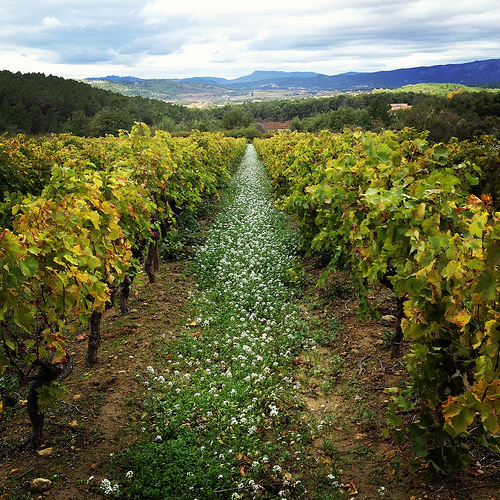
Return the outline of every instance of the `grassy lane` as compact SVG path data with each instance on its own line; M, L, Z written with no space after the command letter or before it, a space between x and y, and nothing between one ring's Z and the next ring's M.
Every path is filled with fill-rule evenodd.
M263 165L258 161L253 146L249 146L241 165L225 194L224 207L212 227L205 244L198 252L193 266L199 284L192 298L193 312L182 337L168 342L143 376L145 411L142 425L144 440L132 448L126 458L126 477L118 483L104 483L101 488L108 493L152 499L184 499L303 498L334 499L342 497L342 491L337 487L335 470L321 470L309 462L307 448L310 443L313 425L303 418L299 379L294 375L299 353L316 349L316 342L305 334L288 280L288 270L297 242L283 214L277 211L269 200L270 190Z

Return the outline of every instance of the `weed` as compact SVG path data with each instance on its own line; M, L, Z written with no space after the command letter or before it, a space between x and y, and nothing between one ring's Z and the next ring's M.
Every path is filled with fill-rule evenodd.
M132 473L133 480L120 480L120 494L148 498L205 499L299 497L305 493L300 478L306 464L304 451L311 441L311 430L301 417L304 406L297 395L300 385L295 374L299 355L313 355L318 345L305 329L294 301L288 271L297 241L284 215L276 210L265 196L269 186L262 166L251 152L227 189L221 212L212 226L204 245L199 248L192 267L198 279L197 291L191 299L192 314L183 327L183 334L174 342L166 342L163 353L165 365L159 370L147 366L145 379L138 377L145 394L141 427L144 438L119 459L123 469ZM316 364L318 374L335 372L336 363L326 365ZM332 481L325 476L325 483L317 490L333 492ZM108 489L119 483L109 482Z
M337 455L338 451L337 447L332 439L323 438L321 448L327 456L333 458Z
M386 349L390 349L392 344L392 341L393 333L389 328L385 327L383 333L383 347Z
M329 300L341 299L345 300L357 298L357 288L350 280L346 279L331 279L326 282L320 290L320 294L324 299Z

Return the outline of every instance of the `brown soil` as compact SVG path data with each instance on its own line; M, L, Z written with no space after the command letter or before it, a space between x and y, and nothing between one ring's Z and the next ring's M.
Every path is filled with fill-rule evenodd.
M261 123L266 130L285 130L289 128L291 121L289 120L287 121L271 121L263 122Z
M186 316L183 310L192 281L186 274L187 262L174 262L162 267L154 284L146 284L146 276L134 282L130 303L130 313L121 317L116 307L105 313L102 326L102 342L99 352L99 361L95 367L86 367L85 360L87 344L85 331L78 338L71 347L75 365L73 373L65 382L69 390L69 396L45 422L45 448L52 448L52 453L41 457L26 444L30 435L30 425L27 412L23 411L0 421L0 494L9 493L10 499L37 498L39 494L30 495L30 482L39 476L53 481L49 494L43 498L72 500L105 498L90 485L100 484L110 466L110 455L125 451L138 437L134 424L139 417L140 401L134 399L139 389L134 375L144 372L154 359L155 344L162 335L170 336L180 328ZM87 482L92 475L94 480Z
M396 500L422 499L493 500L500 498L500 457L475 449L474 465L460 475L425 483L420 474L410 472L407 463L412 457L408 445L395 445L392 440L382 437L389 394L383 389L399 386L404 378L403 361L391 359L386 334L393 326L389 321L362 321L356 317L357 304L346 277L341 273L331 277L322 289L313 286L323 270L310 261L306 264L305 292L301 299L305 317L318 329L332 328L332 318L337 318L342 325L334 342L319 348L315 355L305 354L297 361L306 385L302 391L310 421L319 422L330 419L333 424L317 430L310 452L323 465L337 467L347 492L364 499L390 498ZM65 500L104 499L92 485L99 484L110 467L110 454L123 452L139 437L133 424L140 418L140 401L135 399L138 389L135 374L144 372L149 364L154 364L155 344L164 335L169 337L179 332L187 317L184 309L193 283L187 272L187 262L180 261L162 265L155 284L134 283L130 313L122 318L114 308L105 314L102 339L97 367L85 367L86 340L84 331L72 347L75 363L74 373L66 380L70 395L51 414L46 423L45 448L53 448L47 456L40 456L23 443L31 433L26 411L17 411L0 420L0 500L38 498L40 494L30 494L30 483L36 477L52 479L52 487L44 498ZM376 290L374 296L383 315L395 314L391 298ZM343 367L333 379L328 378L329 390L323 389L332 355L339 355ZM383 498L377 490L382 486L387 490Z

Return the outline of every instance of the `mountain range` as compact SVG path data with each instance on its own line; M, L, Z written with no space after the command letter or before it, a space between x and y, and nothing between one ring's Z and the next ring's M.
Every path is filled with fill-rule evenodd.
M85 79L92 85L106 88L128 95L139 95L167 100L179 101L183 99L193 100L213 98L231 100L247 93L254 97L255 92L263 92L280 93L287 92L311 95L323 92L335 91L339 92L368 91L378 88L398 88L405 85L423 83L454 83L472 86L500 83L500 58L459 64L435 65L367 73L351 72L331 76L319 73L307 72L260 71L235 79L229 79L214 77L196 77L181 79L142 79L131 76L127 77L111 76Z

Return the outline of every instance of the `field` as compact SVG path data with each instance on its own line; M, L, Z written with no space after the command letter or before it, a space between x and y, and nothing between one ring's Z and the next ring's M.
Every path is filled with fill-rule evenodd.
M496 499L499 491L499 455L465 436L472 461L458 473L434 476L419 441L404 441L386 429L394 417L393 397L411 383L405 357L393 357L397 302L395 294L381 285L360 290L345 270L324 273L330 258L327 253L297 254L297 223L274 208L268 198L271 186L253 148L249 148L226 190L217 212L206 212L193 225L203 243L196 251L186 246L184 259L163 263L153 283L148 283L143 271L132 284L129 313L122 315L113 308L103 314L102 343L94 366L86 365L88 329L78 330L68 350L75 367L67 381L68 395L45 409L45 431L41 445L33 449L30 442L31 431L26 412L7 408L2 423L2 492L5 499L38 498L76 499L105 497L162 499L289 498L335 500L344 498L441 499ZM365 321L358 318L363 292L378 313L378 319ZM414 410L398 413L410 429L418 420L418 412ZM31 485L36 477L51 480L49 491L34 491ZM407 339L397 345L402 354L410 353L416 344Z
M312 328L319 331L330 330L335 340L320 349L313 361L298 364L298 370L305 383L300 395L306 403L305 418L318 423L324 421L329 422L318 430L309 449L312 459L325 465L334 464L338 468L341 481L355 486L359 494L352 498L429 499L483 500L497 498L500 485L498 456L477 449L474 465L462 474L425 482L421 475L408 472L407 460L412 457L407 446L399 446L382 437L388 398L383 388L397 386L405 375L400 360L392 360L387 340L388 323L356 319L357 300L348 279L342 272L320 290L314 285L322 270L321 262L310 260L307 264L301 306L308 316ZM195 284L188 270L189 260L163 264L156 284L135 287L129 315L124 317L110 310L104 320L102 352L97 369L89 373L85 368L86 337L74 344L73 349L77 365L73 376L67 381L70 397L55 408L48 424L44 448L52 448L52 454L42 457L22 443L31 433L27 415L22 412L2 422L0 492L11 491L11 499L30 498L30 482L37 477L50 478L53 485L47 498L66 500L101 499L106 497L97 487L111 472L110 454L121 454L142 436L137 423L141 418L142 410L136 373L144 373L148 365L158 362L155 353L164 342L163 333L176 338L182 335L189 312L188 297ZM341 356L344 367L334 379L328 374L328 360L333 354ZM381 309L388 314L394 311L390 299L380 296ZM386 489L385 497L378 492Z
M250 145L228 181L229 157L241 156L243 142L206 134L176 141L163 133L154 139L139 124L132 135L99 142L76 142L58 155L91 153L110 164L105 172L54 167L50 181L38 198L14 207L13 229L1 232L2 281L3 396L17 372L25 386L5 400L1 436L3 498L133 498L190 500L391 498L396 499L497 499L499 489L498 416L498 318L497 291L499 222L490 195L473 196L469 190L478 183L469 161L481 162L498 151L487 142L473 145L457 143L431 146L414 132L329 135L284 134ZM124 279L133 244L142 249L146 262L133 281ZM128 302L111 309L113 294L131 284ZM178 255L156 267L154 253L163 232L162 255ZM210 160L210 170L201 169L200 154ZM90 330L77 319L90 320ZM140 241L147 234L149 247Z

